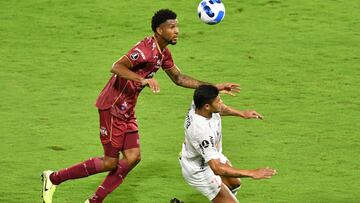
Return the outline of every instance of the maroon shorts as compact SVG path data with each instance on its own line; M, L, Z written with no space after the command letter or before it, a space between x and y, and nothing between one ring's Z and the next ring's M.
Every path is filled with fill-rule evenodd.
M119 156L119 152L129 149L136 148L140 148L138 129L136 119L132 119L125 121L120 118L113 116L110 112L110 110L99 110L100 124L100 138L103 145L104 150L104 154L111 157L118 158Z

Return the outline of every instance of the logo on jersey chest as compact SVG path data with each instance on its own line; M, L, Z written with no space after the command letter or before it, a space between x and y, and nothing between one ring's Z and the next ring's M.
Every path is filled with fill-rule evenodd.
M146 58L144 53L140 49L136 47L134 50L134 52L130 55L130 59L134 60L134 61L138 59L140 55L145 61Z
M210 141L213 148L215 144L214 142L214 138L212 136L208 136L210 137Z

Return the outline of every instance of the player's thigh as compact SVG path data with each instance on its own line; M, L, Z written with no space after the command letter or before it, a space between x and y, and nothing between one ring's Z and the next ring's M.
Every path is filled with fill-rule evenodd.
M138 133L138 128L137 123L135 117L134 119L130 119L127 123L127 131L125 134L123 145L123 151L124 159L128 160L129 165L134 166L138 163L139 163L141 159L140 146L140 137Z
M140 148L140 137L137 130L136 131L126 132L124 137L123 144L123 151L130 150L128 149Z
M126 126L125 124L121 124L119 128L119 122L117 122L117 118L112 115L111 116L110 110L99 110L100 130L100 139L103 146L104 152L104 157L108 157L108 159L104 159L104 161L107 160L118 159L119 157L119 153L122 149L122 145L124 137L123 135L125 134L126 130ZM112 161L107 161L107 163L114 162Z
M123 120L114 116L110 113L110 110L99 110L100 126L100 138L103 145L110 143L113 148L122 149L125 137L125 135L127 131L127 125L126 121Z
M223 185L222 183L220 191L217 195L212 201L214 203L238 203L237 199L234 196L231 192L224 183Z
M126 133L123 145L123 151L124 159L126 159L130 165L135 166L136 164L140 162L141 158L140 147L139 135L137 129L137 124L135 127L131 122L129 123L128 124L128 128L129 132Z

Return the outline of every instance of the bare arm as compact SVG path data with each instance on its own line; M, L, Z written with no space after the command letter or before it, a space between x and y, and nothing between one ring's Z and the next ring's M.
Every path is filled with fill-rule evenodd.
M209 83L200 81L193 78L189 76L182 74L178 67L175 64L174 67L171 68L166 70L165 71L170 78L176 85L188 88L196 89L199 85L207 84L211 84Z
M156 93L160 91L160 88L156 80L152 78L148 79L146 79L142 77L129 69L133 68L132 67L132 65L127 57L124 56L114 63L112 67L111 72L119 76L120 77L140 83L144 86L144 85L148 85L153 92Z
M119 76L128 80L130 80L141 83L144 79L139 75L130 70L132 67L132 65L127 57L124 56L114 63L112 67L111 72Z
M179 68L175 65L171 68L164 71L167 73L167 74L176 85L188 88L196 89L199 85L207 84L209 84L213 85L213 84L210 83L197 80L189 76L182 74ZM230 83L222 83L214 85L218 88L220 92L235 96L235 93L241 92L238 84Z
M237 169L227 164L222 164L219 159L213 159L208 162L208 164L215 174L218 175L228 177L240 178L241 177L250 177L254 179L261 179L270 178L274 175L276 174L276 170L266 167L268 168L262 168L253 170L249 170Z
M238 116L247 119L252 118L263 119L263 116L257 112L253 110L245 110L241 111L231 107L224 104L221 107L220 115L223 116Z

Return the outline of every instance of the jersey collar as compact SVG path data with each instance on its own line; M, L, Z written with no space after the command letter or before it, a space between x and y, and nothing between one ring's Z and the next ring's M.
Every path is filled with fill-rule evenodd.
M156 45L159 52L159 53L163 54L163 50L162 52L161 50L155 36L152 36L152 37L154 40ZM164 48L164 50L165 50L165 49Z

